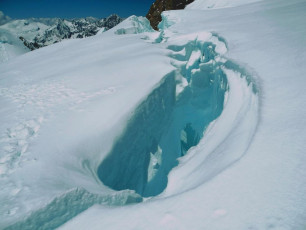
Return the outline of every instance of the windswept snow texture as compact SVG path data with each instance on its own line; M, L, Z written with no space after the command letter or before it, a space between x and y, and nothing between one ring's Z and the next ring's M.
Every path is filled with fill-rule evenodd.
M211 31L227 44L228 52L219 58L225 62L221 70L225 73L229 89L225 96L225 103L221 115L209 125L198 145L191 148L185 156L179 159L179 164L168 174L168 183L163 193L141 204L115 209L109 209L100 205L94 206L64 225L61 229L72 229L83 226L92 229L136 229L192 229L225 230L229 229L242 230L250 229L267 230L304 230L306 226L306 172L305 168L306 158L305 152L306 128L305 118L306 110L305 78L306 66L306 28L304 24L306 20L306 2L302 0L271 0L214 10L189 10L164 12L161 35L156 39L160 46L168 47L168 42L180 42L174 39L185 35L186 39L194 34L204 31ZM162 147L156 149L156 157L149 162L160 162ZM186 50L177 50L175 57L176 61L186 54ZM199 57L198 52L194 52L193 57ZM201 0L197 0L194 4L200 4ZM182 57L182 65L186 65ZM182 89L187 84L182 83Z
M197 0L187 6L186 8L189 9L199 10L210 9L225 8L229 7L233 7L247 4L255 2L261 1L263 0Z
M133 203L141 202L142 198L136 195L131 192L124 191L120 193L112 194L105 196L101 196L97 194L90 193L84 189L76 188L52 200L49 204L42 208L34 212L28 217L24 220L5 228L7 230L11 229L12 230L20 229L24 230L41 229L54 229L60 226L78 214L95 204L111 205L115 206L126 205Z
M17 229L16 225L26 228L24 223L37 223L28 228L39 228L39 226L55 226L53 222L62 224L78 212L69 210L69 206L59 205L64 203L61 199L66 192L76 188L86 189L90 197L97 197L101 200L105 200L109 197L127 196L127 193L139 198L134 192L128 191L115 192L102 185L96 174L97 169L102 160L110 150L115 139L121 133L130 115L134 110L160 83L163 78L175 69L170 63L171 59L166 55L166 51L142 39L144 34L119 36L114 33L115 29L93 37L82 40L71 40L56 44L30 53L0 65L0 100L1 105L0 116L0 188L0 225L1 229L17 222L12 228ZM79 199L71 197L67 200L76 200L74 206L79 206L79 212L98 202L89 202L84 195ZM59 217L54 214L46 213L46 211L63 213ZM110 206L117 203L115 199L115 203L107 202ZM45 224L37 224L42 220ZM52 201L54 205L50 207ZM42 209L44 214L40 214Z
M203 10L207 7L177 11L163 12L160 32L151 31L144 18L131 17L125 27L119 26L97 36L81 40L67 41L32 52L0 65L0 198L0 228L21 229L139 229L276 230L304 230L306 226L306 157L305 153L306 127L305 117L306 111L305 77L306 69L306 26L306 2L302 0L268 0L219 9ZM214 1L223 7L227 1ZM197 0L193 4L200 4L205 1Z

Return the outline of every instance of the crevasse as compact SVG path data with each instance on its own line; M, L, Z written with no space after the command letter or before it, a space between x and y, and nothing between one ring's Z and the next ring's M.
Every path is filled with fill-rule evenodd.
M114 143L111 150L98 167L97 176L104 184L115 190L125 190L120 192L108 195L102 194L94 194L82 188L74 189L61 196L57 197L46 206L32 213L24 219L8 227L7 229L32 229L38 226L42 229L54 229L95 204L110 205L123 205L143 201L142 197L127 189L134 190L143 197L148 197L157 195L164 191L164 197L183 192L205 182L242 157L251 140L256 124L257 104L253 105L253 100L257 101L257 88L247 71L234 62L222 57L226 50L225 40L213 33L205 33L182 35L169 33L162 29L160 36L152 43L160 43L167 48L176 70L166 75L159 84L134 111L126 125L124 130ZM240 124L254 119L254 129L249 130L244 137L234 143L229 136L235 136L236 132L245 132ZM178 164L178 160L191 167L181 170L171 170ZM190 175L197 176L197 180L193 180L194 183L186 183ZM244 87L236 87L233 81L237 79ZM165 29L173 24L168 18L168 22L163 25ZM231 142L225 151L221 144ZM239 148L228 148L236 145L242 146ZM172 180L174 171L176 175L176 180ZM242 94L246 99L238 100ZM234 105L235 109L229 109L230 105ZM215 127L211 128L213 122Z
M197 38L182 45L169 45L170 55L174 60L173 65L177 66L177 70L167 75L156 89L138 106L122 134L115 143L111 151L98 168L97 174L101 181L106 185L116 190L130 189L145 197L159 195L167 186L167 175L178 163L177 159L187 153L190 148L198 144L208 124L219 116L222 112L226 90L228 89L226 77L221 68L223 62L217 61L219 55L216 51L216 45L210 41L204 42Z

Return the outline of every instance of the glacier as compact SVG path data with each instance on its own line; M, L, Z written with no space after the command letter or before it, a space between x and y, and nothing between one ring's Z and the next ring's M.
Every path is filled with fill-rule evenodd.
M225 93L227 89L227 81L225 75L221 69L223 62L217 62L216 45L210 41L200 40L202 36L218 41L218 39L208 34L200 35L195 34L192 40L188 39L184 45L185 36L174 39L179 41L174 42L167 47L174 53L170 53L170 57L174 57L180 62L172 64L178 67L178 71L164 77L164 82L148 96L146 100L135 110L134 114L121 137L117 140L108 156L98 168L98 175L103 183L117 190L131 189L146 197L155 196L162 192L167 185L167 175L172 168L177 165L176 159L184 155L193 146L197 145L207 125L219 116L223 108ZM147 170L153 155L162 154L158 157L160 162L151 166L151 170ZM183 81L187 82L181 90ZM179 54L184 49L185 55ZM225 45L216 43L220 46ZM176 85L178 82L178 91Z
M68 40L16 57L0 65L0 186L0 229L212 229L216 230L233 229L284 229L304 230L306 221L305 118L306 99L305 94L306 29L304 25L306 4L304 0L237 1L215 0L196 0L184 10L163 12L158 31L153 31L145 18L133 16L109 31L81 40Z

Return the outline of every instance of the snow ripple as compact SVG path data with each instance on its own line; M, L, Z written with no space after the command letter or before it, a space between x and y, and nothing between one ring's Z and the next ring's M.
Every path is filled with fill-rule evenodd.
M116 87L111 87L93 92L80 92L65 86L64 82L59 82L55 83L46 81L45 83L29 85L19 84L13 87L7 88L0 88L0 96L1 96L17 104L21 118L28 110L35 111L38 115L19 123L12 127L8 127L5 133L0 136L0 142L3 147L0 153L0 176L7 176L14 171L17 165L21 166L24 162L35 160L35 158L31 158L27 152L30 144L38 134L39 131L42 124L46 119L45 117L52 117L52 107L64 106L68 106L69 110L73 110L79 112L83 112L82 104L87 101L97 98L104 95L112 94L116 92Z
M26 161L35 160L25 156L28 149L29 143L37 134L40 128L40 126L43 121L43 117L39 117L39 118L26 121L20 124L15 127L8 129L6 134L0 139L0 143L4 143L3 151L4 153L0 155L0 176L8 176L13 170L16 166L16 164L20 165Z

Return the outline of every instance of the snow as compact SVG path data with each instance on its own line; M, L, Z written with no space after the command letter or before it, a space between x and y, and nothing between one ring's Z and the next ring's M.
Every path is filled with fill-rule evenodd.
M18 37L21 36L30 41L32 41L37 34L37 32L38 30L40 34L43 34L45 30L49 28L47 25L39 22L35 22L31 20L27 20L24 19L20 20L14 20L5 24L1 26L0 27L2 29L8 30L9 31L15 36L17 35Z
M305 86L306 38L305 16L306 2L302 0L243 1L213 1L218 9L204 10L212 1L197 0L184 10L164 12L159 32L152 32L144 18L132 17L123 24L93 37L80 40L70 40L28 53L0 65L0 149L0 185L2 189L0 193L0 228L17 229L53 228L68 229L232 229L243 230L248 229L303 230L306 226L306 187L305 152L306 124L305 120L306 104ZM150 194L155 196L143 199L129 189L134 189L145 196Z
M12 32L8 30L3 28L5 26L0 26L0 63L7 61L13 58L25 53L29 51L29 49L25 47L21 40L18 39Z
M7 61L27 52L29 52L28 48L24 46L23 42L19 38L20 36L25 38L29 41L32 41L38 32L42 34L49 26L39 22L32 22L32 20L30 24L27 20L14 20L0 26L0 63Z
M188 5L187 5L186 9L200 10L209 9L216 9L221 8L234 7L246 4L257 2L263 0L197 0L192 3Z
M124 34L134 34L148 32L152 32L154 31L150 25L149 21L144 17L140 17L132 16L125 20L116 27L115 28L115 34L121 35Z
M0 63L5 62L9 60L25 53L29 51L29 49L23 45L24 44L20 41L15 40L16 42L15 44L11 44L1 41L0 42Z
M1 227L22 217L31 210L35 210L44 206L56 196L70 189L77 187L84 187L99 194L110 194L109 190L103 186L93 175L101 160L109 150L114 139L122 130L126 121L137 104L145 98L153 88L157 86L163 77L173 69L168 58L163 51L141 39L143 35L119 36L110 31L85 40L72 40L53 45L43 49L28 53L1 65L1 121L0 125L1 135L1 187L5 188L0 192L1 200ZM126 62L130 59L134 59L133 63ZM114 68L123 72L113 72ZM12 210L17 210L14 216Z
M101 34L107 30L105 29L107 28L103 27L98 31L97 35Z

